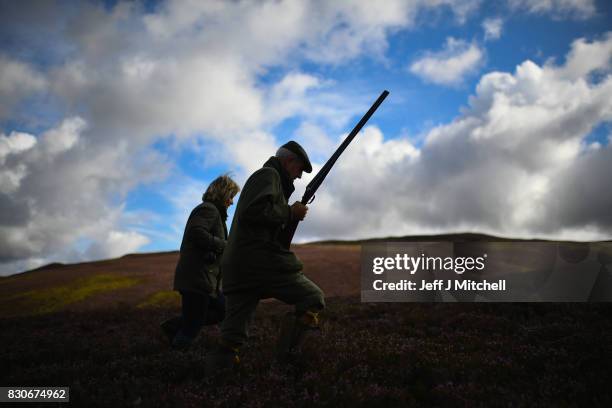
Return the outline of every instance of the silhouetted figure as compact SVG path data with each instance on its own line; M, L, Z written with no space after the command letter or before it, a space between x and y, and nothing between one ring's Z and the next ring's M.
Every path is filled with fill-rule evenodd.
M283 246L279 237L282 228L293 220L303 220L308 208L298 201L289 207L288 200L294 189L293 182L305 172L311 172L312 168L308 156L299 144L292 141L279 148L275 156L270 158L261 168L251 175L245 184L237 205L222 265L224 276L224 293L226 297L226 317L221 326L221 339L218 349L207 358L207 374L212 376L218 369L232 367L238 361L238 350L247 340L249 326L259 301L266 298L275 298L295 306L295 313L285 316L278 344L279 357L284 357L298 346L305 332L318 327L318 312L324 308L324 296L321 290L302 273L303 265L291 251Z
M186 225L180 249L180 256L175 272L174 289L180 292L182 299L182 315L162 322L161 327L175 349L186 349L197 336L202 326L216 324L223 320L225 313L225 302L222 292L221 281L220 260L227 241L227 230L226 226L227 210L233 203L233 199L240 189L236 183L226 174L215 179L208 187L202 198L203 202L192 210Z

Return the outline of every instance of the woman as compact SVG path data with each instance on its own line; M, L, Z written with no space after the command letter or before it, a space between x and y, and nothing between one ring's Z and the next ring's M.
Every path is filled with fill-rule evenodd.
M186 225L180 249L180 256L175 272L174 289L180 292L182 299L182 313L180 317L173 318L162 323L161 328L171 341L174 348L185 349L195 340L202 326L217 324L223 320L225 312L224 298L221 291L221 273L219 267L219 262L227 241L227 210L233 203L233 198L241 189L227 174L220 176L211 183L202 197L203 202L192 210Z

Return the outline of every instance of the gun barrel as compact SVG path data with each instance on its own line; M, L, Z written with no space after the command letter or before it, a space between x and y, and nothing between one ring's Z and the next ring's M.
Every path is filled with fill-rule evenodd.
M305 206L310 201L339 157L382 103L389 93L387 90L384 90L374 103L348 135L307 186L301 201ZM294 221L286 225L281 232L280 241L288 249L298 226L298 221Z
M388 90L384 90L374 103L348 135L334 153L307 186L306 191L301 201L304 205L308 203L331 169L339 157L344 151L378 108L389 94Z

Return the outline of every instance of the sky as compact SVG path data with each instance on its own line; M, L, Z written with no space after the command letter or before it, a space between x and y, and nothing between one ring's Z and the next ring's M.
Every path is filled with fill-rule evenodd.
M339 160L318 192L296 234L295 242L463 232L478 232L508 237L603 241L612 237L612 146L612 18L610 2L590 0L513 0L490 2L478 0L296 1L0 1L0 275L9 275L54 262L77 262L118 257L127 253L178 250L188 213L200 202L202 193L214 178L229 171L240 185L284 143L295 139L308 151L315 170L298 180L292 201L300 199L306 185L382 91L388 89L390 95Z

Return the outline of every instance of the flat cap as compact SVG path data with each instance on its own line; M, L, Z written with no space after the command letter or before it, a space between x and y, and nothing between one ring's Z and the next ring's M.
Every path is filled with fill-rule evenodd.
M281 147L286 149L294 153L303 161L304 165L304 170L307 174L312 172L312 166L305 150L296 142L292 140L281 146Z

